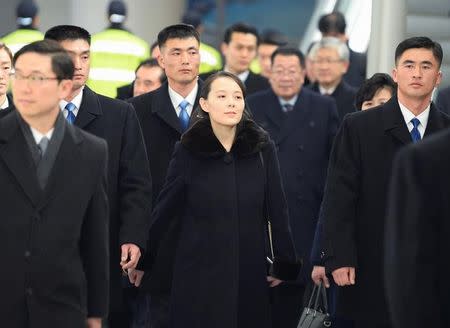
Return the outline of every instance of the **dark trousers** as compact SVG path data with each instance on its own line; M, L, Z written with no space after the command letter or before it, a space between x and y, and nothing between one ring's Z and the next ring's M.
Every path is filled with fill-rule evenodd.
M150 324L147 328L169 328L169 314L170 294L154 294L152 293L149 301L150 317Z
M298 324L300 317L304 307L305 286L291 282L284 282L270 290L271 296L271 304L272 326L274 328L296 328ZM308 285L306 288L309 289Z

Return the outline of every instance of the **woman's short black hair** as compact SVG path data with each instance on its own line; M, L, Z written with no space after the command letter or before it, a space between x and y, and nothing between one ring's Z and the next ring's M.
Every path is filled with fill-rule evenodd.
M385 88L389 89L393 95L395 94L397 87L396 83L393 80L390 75L383 73L375 73L372 77L368 79L362 84L357 93L355 97L355 106L357 110L361 110L362 104L366 101L372 99L379 90Z

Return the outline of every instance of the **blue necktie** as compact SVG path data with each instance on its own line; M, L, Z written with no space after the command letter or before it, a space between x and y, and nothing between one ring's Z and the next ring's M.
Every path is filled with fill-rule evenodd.
M69 102L65 107L66 111L67 109L68 114L66 118L69 123L72 124L75 122L75 118L76 118L74 113L73 112L76 108L76 107L73 103Z
M413 143L415 143L421 140L421 137L420 133L418 129L418 124L419 126L420 122L417 118L413 118L410 122L413 124L413 128L410 133L412 138Z
M187 112L187 107L189 104L189 102L185 100L184 100L179 104L180 110L179 118L182 129L183 132L187 130L189 123L189 116Z

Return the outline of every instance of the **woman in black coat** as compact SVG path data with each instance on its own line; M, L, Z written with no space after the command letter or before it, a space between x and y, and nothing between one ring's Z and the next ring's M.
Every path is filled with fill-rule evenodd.
M269 298L269 286L275 286L283 280L295 279L299 270L289 226L287 207L281 183L278 163L275 148L265 132L245 115L244 85L234 75L220 71L206 80L200 98L200 114L204 117L182 136L181 142L176 145L166 181L153 213L150 237L153 247L147 260L147 266L151 266L151 259L158 251L159 239L174 220L179 220L180 228L177 240L172 240L177 246L170 303L169 327L211 328L270 327ZM267 258L270 254L267 241L267 217L271 219L273 241L274 263L271 276L267 276Z

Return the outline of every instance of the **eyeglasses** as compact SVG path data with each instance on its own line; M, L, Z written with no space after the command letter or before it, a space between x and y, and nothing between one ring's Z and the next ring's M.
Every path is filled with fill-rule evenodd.
M339 62L343 61L340 59L338 59L324 58L320 58L316 60L313 60L313 63L320 64L325 64L323 63L330 64L336 63Z
M10 73L10 78L14 81L20 82L24 81L28 81L30 85L35 86L40 86L45 82L51 80L58 80L58 78L56 77L46 77L42 75L36 74L31 74L27 76L25 76L17 72L14 72Z

